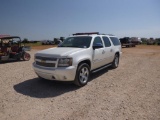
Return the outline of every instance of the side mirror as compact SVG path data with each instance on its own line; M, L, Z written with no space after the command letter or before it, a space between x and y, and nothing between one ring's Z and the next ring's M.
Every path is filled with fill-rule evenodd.
M104 48L103 47L102 43L95 43L97 44L93 45L93 50L100 48Z

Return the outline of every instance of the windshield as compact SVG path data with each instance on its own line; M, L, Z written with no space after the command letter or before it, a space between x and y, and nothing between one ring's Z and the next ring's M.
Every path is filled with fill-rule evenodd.
M74 47L83 48L87 48L91 45L90 44L92 37L88 36L82 36L78 37L70 37L64 40L64 42L58 47Z

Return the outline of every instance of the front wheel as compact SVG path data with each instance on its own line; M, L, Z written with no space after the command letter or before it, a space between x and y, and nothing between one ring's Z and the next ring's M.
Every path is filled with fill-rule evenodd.
M81 87L87 84L90 76L90 68L88 64L84 63L83 63L79 65L77 70L76 75L74 82L76 85Z
M46 79L41 77L38 75L39 80L46 81L50 81Z
M119 64L119 55L117 54L116 53L114 59L112 63L112 68L117 68Z
M29 53L25 52L24 53L22 57L23 60L25 61L29 61L31 57Z

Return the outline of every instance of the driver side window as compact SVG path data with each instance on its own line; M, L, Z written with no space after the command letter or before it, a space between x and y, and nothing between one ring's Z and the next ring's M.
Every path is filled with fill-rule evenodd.
M95 37L93 44L93 46L100 45L102 45L103 47L103 45L102 41L100 37Z

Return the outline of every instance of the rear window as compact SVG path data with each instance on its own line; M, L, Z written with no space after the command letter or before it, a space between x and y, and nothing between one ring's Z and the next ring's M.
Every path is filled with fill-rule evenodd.
M111 40L115 47L116 46L117 46L121 44L118 38L114 37L110 37Z

